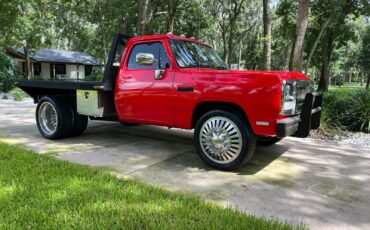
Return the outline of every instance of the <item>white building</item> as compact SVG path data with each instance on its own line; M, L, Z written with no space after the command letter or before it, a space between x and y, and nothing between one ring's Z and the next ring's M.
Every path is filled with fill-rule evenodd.
M46 79L71 79L80 80L92 74L92 70L94 66L102 66L102 64L87 53L74 51L66 51L50 49L42 49L35 55L31 55L32 60L34 60L33 65L33 75L36 77L40 77ZM24 63L18 61L22 66L24 74ZM23 49L19 49L19 53L24 54Z

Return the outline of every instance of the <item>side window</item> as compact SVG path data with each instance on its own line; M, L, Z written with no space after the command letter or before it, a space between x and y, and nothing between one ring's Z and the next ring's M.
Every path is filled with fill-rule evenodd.
M170 66L170 62L167 54L164 48L162 43L157 42L155 43L148 43L135 45L131 52L128 63L128 69L133 70L152 70L169 68ZM140 53L151 54L153 55L155 60L154 59L153 65L140 65L136 63L136 56Z
M162 43L160 45L160 69L166 69L170 68L171 64L168 56Z

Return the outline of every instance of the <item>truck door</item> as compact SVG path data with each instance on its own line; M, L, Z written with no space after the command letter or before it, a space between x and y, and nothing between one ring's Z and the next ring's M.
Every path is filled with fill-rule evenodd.
M121 120L127 122L137 122L143 124L149 124L171 126L174 124L173 103L174 87L173 89L174 73L166 51L162 42L157 41L153 42L135 43L128 52L129 55L121 72L118 77L116 95L116 106Z

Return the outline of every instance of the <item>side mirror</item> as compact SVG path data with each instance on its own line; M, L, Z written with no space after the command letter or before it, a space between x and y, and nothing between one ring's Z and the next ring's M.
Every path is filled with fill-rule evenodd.
M155 58L154 60L154 55L149 53L138 53L136 56L136 64L141 65L151 66L154 64Z

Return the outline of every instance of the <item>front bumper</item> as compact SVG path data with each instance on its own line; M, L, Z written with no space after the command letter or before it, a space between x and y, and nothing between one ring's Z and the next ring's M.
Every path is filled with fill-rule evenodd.
M310 93L306 95L300 116L289 117L278 121L276 125L276 130L277 136L281 138L289 136L299 137L300 138L304 138L308 137L310 130L318 129L320 126L321 111L322 101L323 95L319 93Z

